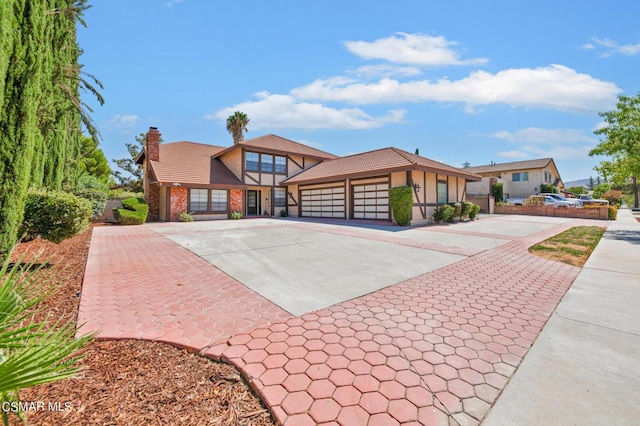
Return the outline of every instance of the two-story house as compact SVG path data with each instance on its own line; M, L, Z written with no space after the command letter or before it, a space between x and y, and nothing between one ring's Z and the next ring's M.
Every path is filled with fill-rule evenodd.
M233 212L239 212L246 216L278 215L283 211L293 217L393 220L389 202L389 189L395 186L410 185L414 191L413 224L430 222L435 207L440 204L465 200L467 181L481 180L478 175L391 147L343 157L339 157L306 145L274 135L268 135L240 142L227 148L190 142L179 142L160 144L160 133L153 126L147 134L147 145L136 161L143 165L145 198L149 204L149 220L176 221L181 212L192 213L196 219L225 219Z
M471 183L468 188L468 193L485 195L490 193L491 184L495 182L502 182L505 197L522 198L541 193L541 184L552 184L560 191L564 190L564 185L554 161L552 158L543 158L523 161L500 163L492 163L488 165L469 167L463 169L482 176L482 181Z

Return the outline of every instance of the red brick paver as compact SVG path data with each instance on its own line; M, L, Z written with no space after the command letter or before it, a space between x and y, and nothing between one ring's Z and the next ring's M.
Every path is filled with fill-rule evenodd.
M78 319L82 332L98 331L100 338L128 338L164 341L183 347L198 350L226 341L231 336L287 319L291 315L177 244L143 226L99 227L94 228L84 281ZM241 336L235 342L250 343Z
M231 340L221 358L245 370L250 357L251 365L262 364L265 368L263 374L248 376L249 382L267 402L276 418L284 424L337 424L350 425L402 424L478 424L495 401L563 295L574 280L580 268L540 258L529 253L528 246L577 224L571 221L526 237L501 237L513 241L442 268L375 292L322 310L249 332L250 339L271 339L272 335L286 344L277 349L281 356L276 363L267 351L257 352L246 343ZM593 223L581 220L580 225ZM461 233L461 227L452 232Z

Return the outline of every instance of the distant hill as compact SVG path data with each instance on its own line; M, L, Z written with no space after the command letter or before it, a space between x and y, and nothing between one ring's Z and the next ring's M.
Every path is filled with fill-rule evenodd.
M589 178L584 179L576 180L568 182L564 182L565 188L573 187L582 186L588 189Z

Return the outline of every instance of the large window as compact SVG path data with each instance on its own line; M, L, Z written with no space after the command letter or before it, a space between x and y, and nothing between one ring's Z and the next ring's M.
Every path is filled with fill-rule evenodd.
M444 204L448 203L448 187L447 182L443 181L438 181L437 184L437 200L438 204Z
M284 188L275 188L274 193L274 206L277 207L286 207L286 189Z
M286 157L280 156L275 156L275 173L280 174L286 174Z
M529 181L528 172L519 172L517 173L512 173L512 181L516 182L521 181Z
M190 211L195 212L207 212L208 196L208 189L190 189L190 193L189 200Z
M227 212L227 190L211 190L211 212Z
M261 170L262 172L271 173L273 170L273 157L272 155L264 154L260 154L261 158Z
M259 154L251 152L248 152L244 155L246 155L246 170L249 171L258 171L259 169Z
M276 174L286 174L286 166L287 162L285 156L280 156L268 154L262 154L251 152L245 152L245 167L246 171L259 171L265 173L272 173L275 171Z
M189 189L189 211L197 213L214 213L227 212L228 200L228 190L220 190L212 189L214 190L202 189Z

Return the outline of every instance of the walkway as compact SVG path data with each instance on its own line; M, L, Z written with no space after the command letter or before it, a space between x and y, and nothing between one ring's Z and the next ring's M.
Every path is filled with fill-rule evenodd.
M87 322L87 330L101 330L103 338L141 338L162 340L199 350L208 356L236 364L279 421L287 425L340 424L344 425L479 424L497 399L580 269L528 254L528 246L576 225L607 225L604 221L563 220L553 227L525 236L499 234L508 243L477 253L455 263L361 297L295 318L181 247L144 227L96 228L92 242L78 322ZM469 230L469 235L482 235L481 222L488 224L484 233L498 237L499 225L490 218L474 224L423 228L425 232L450 233L453 239ZM360 232L358 238L366 238L367 232Z

